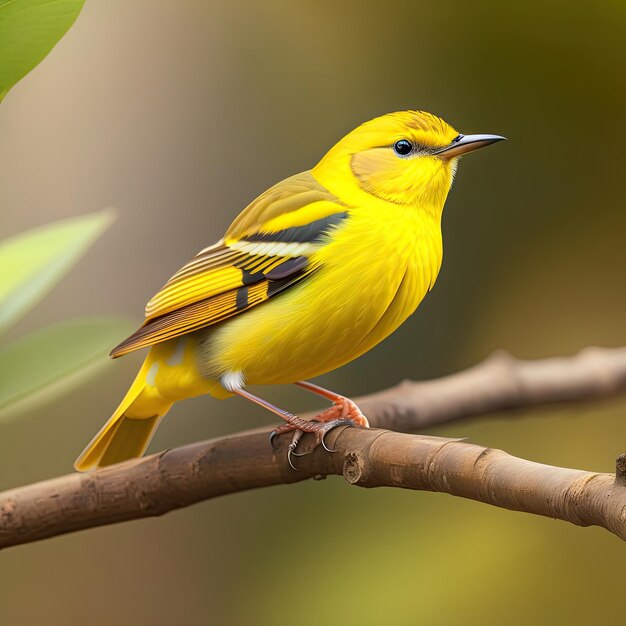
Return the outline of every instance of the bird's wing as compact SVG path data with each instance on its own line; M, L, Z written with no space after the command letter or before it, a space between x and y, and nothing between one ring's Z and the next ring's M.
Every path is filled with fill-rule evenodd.
M311 255L325 245L332 230L340 226L347 216L346 207L320 184L308 171L282 181L257 198L237 217L221 242L203 250L177 272L146 305L146 320L142 327L113 350L110 356L117 357L132 351L164 341L216 323L243 312L264 302L310 276L315 269L310 260Z

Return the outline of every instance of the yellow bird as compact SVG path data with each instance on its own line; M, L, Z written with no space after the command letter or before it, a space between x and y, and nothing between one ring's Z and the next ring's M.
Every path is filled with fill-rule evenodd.
M205 393L220 399L237 394L266 408L286 420L273 434L294 431L290 455L303 431L315 433L319 444L324 444L324 434L341 422L366 427L367 421L353 401L305 381L338 368L365 353L388 336L413 313L436 280L442 260L441 215L461 155L505 138L495 135L462 135L434 114L411 110L384 115L359 126L335 145L312 170L285 179L261 194L236 218L221 241L200 251L147 303L145 324L110 353L115 358L144 347L152 346L137 377L116 411L75 462L75 469L82 471L143 455L159 423L175 402ZM314 421L306 421L272 405L247 391L245 386L294 383L334 403Z

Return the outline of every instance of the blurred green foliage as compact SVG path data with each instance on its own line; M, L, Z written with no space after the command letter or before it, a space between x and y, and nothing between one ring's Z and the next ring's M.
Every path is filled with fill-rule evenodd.
M20 415L27 408L32 409L70 389L92 376L107 364L106 354L111 345L128 329L128 324L118 319L86 318L50 326L9 343L0 348L0 421ZM110 209L92 214L64 220L43 226L0 242L0 333L16 322L40 301L82 257L87 250L111 223L114 216Z
M2 277L0 281L0 333L35 306L81 258L85 252L109 226L114 218L114 214L110 209L98 213L60 221L21 234L0 242L0 266L2 270Z
M87 319L49 327L0 348L0 420L14 417L27 407L32 409L64 390L70 389L100 369L106 362L104 356L114 337L124 332L127 324L114 319ZM5 332L39 302L81 258L113 220L113 211L107 210L94 214L63 220L22 233L0 242L0 333ZM73 23L82 9L84 0L4 0L0 5L0 101L9 89L45 57Z
M0 102L11 87L42 61L77 18L84 4L84 0L1 0L0 5Z
M129 325L117 319L103 318L82 318L48 326L19 339L0 349L0 422L13 418L27 410L31 410L72 389L77 385L91 378L108 364L107 352L127 329Z

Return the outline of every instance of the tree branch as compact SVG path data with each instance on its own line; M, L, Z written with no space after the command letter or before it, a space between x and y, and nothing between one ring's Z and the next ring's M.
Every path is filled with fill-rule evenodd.
M599 525L626 540L626 479L609 474L601 474L548 466L512 457L504 452L454 440L386 431L339 428L328 437L338 453L329 454L318 448L310 455L299 458L300 471L294 471L287 465L285 442L273 453L264 433L223 438L182 447L87 474L74 474L6 492L1 497L0 547L29 542L69 532L127 520L160 515L214 497L255 488L295 482L316 476L343 475L349 483L365 487L390 486L449 493L502 507L561 519L581 526Z
M181 447L86 474L73 474L0 493L0 548L21 544L87 528L166 513L217 496L260 487L295 482L317 476L340 474L350 483L365 487L388 486L443 492L506 508L562 519L578 525L600 525L626 540L626 458L618 458L617 475L593 473L549 466L519 459L500 451L455 440L385 431L338 428L328 436L329 444L337 449L336 455L319 450L299 459L300 471L293 471L286 462L285 440L275 452L268 446L267 432L252 432ZM442 379L423 383L407 383L359 400L372 425L411 431L480 414L555 403L575 402L610 396L626 389L626 348L612 349L589 349L572 358L521 361L499 354L468 370Z
M562 357L537 360L520 360L503 351L496 352L479 364L458 373L430 381L418 382L407 381L381 392L355 399L373 426L401 432L422 432L427 428L477 416L557 404L566 405L608 398L626 392L626 347L608 348L589 347L572 357Z

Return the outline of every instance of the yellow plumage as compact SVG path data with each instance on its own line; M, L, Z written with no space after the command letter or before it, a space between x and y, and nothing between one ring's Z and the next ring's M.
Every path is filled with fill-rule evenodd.
M179 400L206 393L223 399L247 385L291 383L326 373L362 355L394 331L414 311L435 281L442 261L441 214L460 154L500 139L494 136L461 136L440 118L416 110L385 115L359 127L334 146L313 170L288 178L266 191L243 211L220 242L200 252L172 278L146 306L146 323L111 353L115 357L140 348L152 346L139 375L122 404L74 464L79 471L142 455L161 417Z

